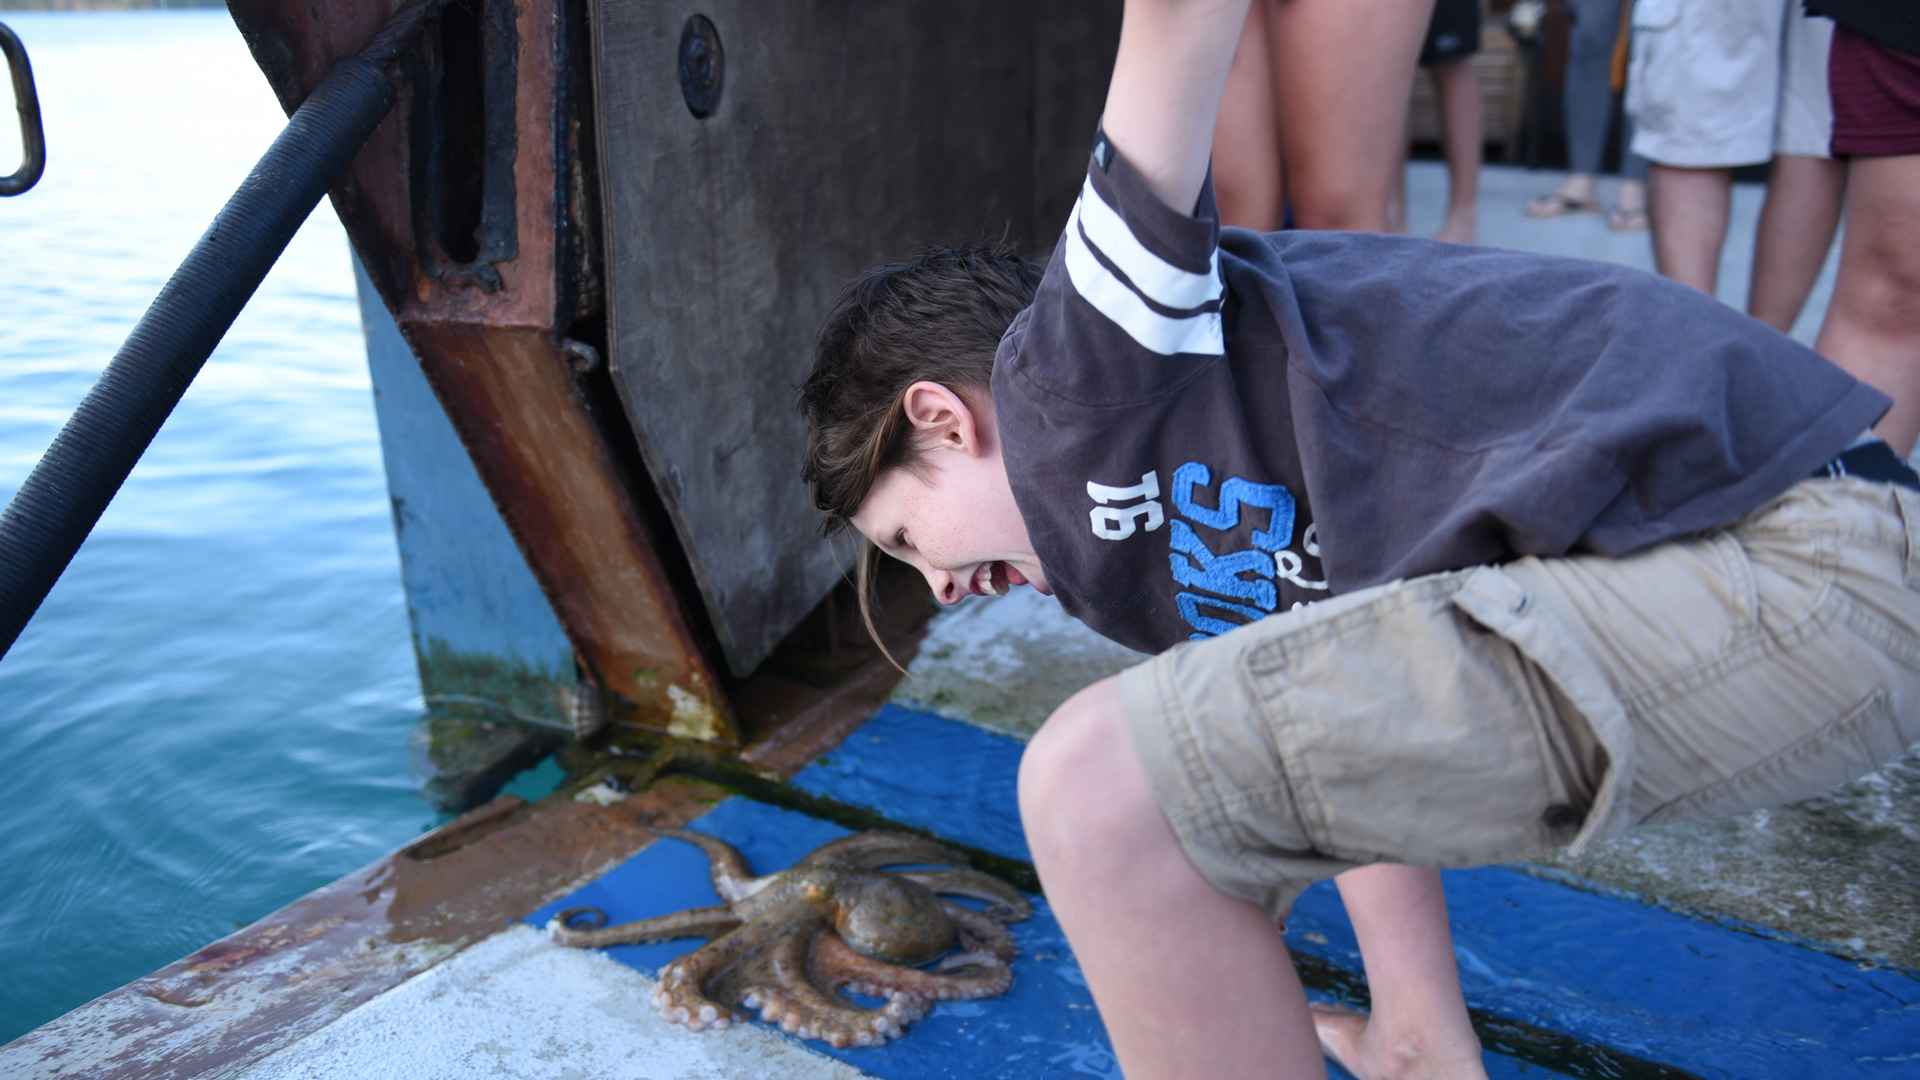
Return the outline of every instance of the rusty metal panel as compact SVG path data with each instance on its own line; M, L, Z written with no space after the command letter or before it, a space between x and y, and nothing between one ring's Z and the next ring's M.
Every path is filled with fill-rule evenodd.
M465 447L566 634L587 681L612 694L616 719L695 738L733 742L738 735L707 654L698 616L677 588L670 528L656 518L643 482L625 462L631 444L618 410L598 406L604 374L587 374L575 338L596 344L592 253L578 242L592 207L580 170L588 96L568 18L584 12L559 0L474 0L450 7L428 32L408 65L409 87L331 195L358 254ZM231 13L283 105L291 111L338 56L356 51L403 0L345 0L321 6L296 0L231 0Z
M933 244L1002 237L1031 250L1049 242L1077 188L1113 51L1119 4L1036 5L1016 0L955 4L877 4L846 0L717 0L701 7L712 35L689 37L687 7L649 2L596 3L593 12L608 276L611 364L648 467L669 509L732 670L749 671L825 593L846 567L853 547L826 543L798 475L803 433L794 405L818 323L838 288L861 267Z

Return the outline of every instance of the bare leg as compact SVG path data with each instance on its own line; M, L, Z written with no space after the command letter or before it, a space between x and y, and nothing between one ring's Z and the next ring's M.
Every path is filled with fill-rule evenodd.
M1892 396L1895 405L1874 429L1903 457L1910 453L1920 432L1920 304L1914 300L1920 296L1920 155L1852 159L1847 180L1844 241L1833 299L1815 348L1854 375Z
M1056 712L1029 745L1020 766L1019 793L1024 825L1047 896L1074 949L1128 1080L1182 1077L1324 1076L1324 1067L1300 987L1282 938L1262 910L1216 891L1193 868L1154 801L1127 731L1116 686L1110 679L1079 693Z
M1213 169L1216 197L1222 223L1262 231L1273 231L1282 227L1284 214L1283 172L1267 30L1268 2L1258 0L1249 7L1247 19L1230 68L1215 129L1213 148Z
M1711 295L1715 294L1720 254L1727 233L1731 198L1731 172L1727 169L1690 169L1655 164L1650 167L1651 218L1655 264L1659 273Z
M1438 871L1428 869L1382 864L1346 872L1335 879L1359 940L1372 1000L1370 1018L1342 1011L1313 1009L1314 1022L1324 1050L1358 1077L1424 1076L1485 1077L1482 1051L1462 998Z
M1469 56L1430 69L1441 111L1444 155L1448 172L1448 202L1445 223L1435 239L1469 245L1475 241L1477 226L1477 187L1483 152L1482 102L1477 76Z
M1757 232L1748 306L1749 314L1784 332L1790 332L1802 309L1822 268L1840 219L1846 176L1845 162L1809 156L1779 155L1774 159Z
M1296 222L1303 228L1383 231L1395 163L1399 160L1419 48L1432 12L1433 0L1290 0L1267 9L1267 28L1277 99L1285 109L1279 135Z

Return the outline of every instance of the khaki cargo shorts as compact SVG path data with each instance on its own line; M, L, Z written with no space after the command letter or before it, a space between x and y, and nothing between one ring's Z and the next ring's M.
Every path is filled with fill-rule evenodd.
M1805 481L1726 530L1620 557L1537 558L1394 583L1334 598L1164 653L1120 675L1132 737L1157 799L1194 866L1221 892L1256 903L1278 920L1308 883L1363 864L1480 865L1573 846L1638 823L1724 815L1814 796L1887 763L1920 737L1920 494L1894 485L1845 478Z
M1624 105L1633 122L1632 151L1658 164L1680 167L1730 167L1762 163L1779 154L1828 158L1833 118L1827 82L1827 61L1834 25L1830 18L1805 16L1801 0L1637 0L1631 18L1631 60Z

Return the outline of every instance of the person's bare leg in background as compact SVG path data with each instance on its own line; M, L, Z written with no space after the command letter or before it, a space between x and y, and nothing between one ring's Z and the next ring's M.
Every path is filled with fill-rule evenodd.
M1652 238L1656 269L1659 273L1711 295L1715 294L1721 249L1727 236L1731 202L1731 170L1723 168L1683 168L1653 163L1648 171Z
M1483 152L1483 121L1480 88L1471 55L1429 69L1441 113L1442 143L1448 178L1448 198L1445 222L1434 238L1447 242L1470 244L1476 240L1478 184Z
M1909 456L1920 433L1920 155L1853 158L1849 164L1845 202L1845 230L1833 299L1814 347L1818 352L1893 398L1893 407L1874 429L1899 455Z
M1748 313L1784 332L1791 332L1821 271L1840 220L1846 180L1846 164L1832 159L1783 154L1775 157L1757 230L1748 305Z

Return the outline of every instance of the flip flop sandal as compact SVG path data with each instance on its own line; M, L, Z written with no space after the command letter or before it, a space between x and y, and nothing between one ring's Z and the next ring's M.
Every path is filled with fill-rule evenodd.
M1649 226L1648 211L1644 208L1628 208L1615 205L1606 212L1606 222L1609 229L1616 232L1633 232L1646 230Z
M1529 200L1525 206L1525 215L1534 218L1551 218L1574 213L1595 211L1599 208L1597 200L1591 198L1577 199L1556 190Z

